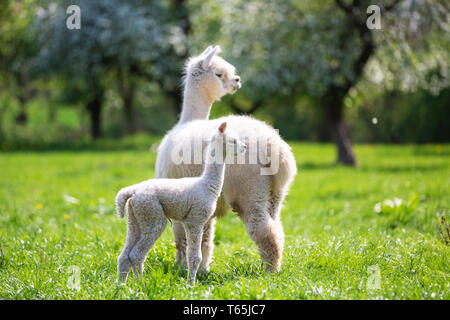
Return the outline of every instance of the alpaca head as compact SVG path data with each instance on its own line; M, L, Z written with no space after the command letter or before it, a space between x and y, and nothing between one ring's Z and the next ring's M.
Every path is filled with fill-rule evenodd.
M205 94L214 101L220 100L220 98L229 93L232 94L236 92L241 86L240 77L235 74L236 72L235 67L217 55L221 50L219 46L209 46L203 53L198 56L189 59L186 66L185 77L185 86L189 88L191 85L196 86L205 90Z
M239 136L232 130L227 128L227 122L223 122L216 130L213 135L212 139L212 143L216 143L215 149L223 150L225 156L227 152L232 152L236 155L240 154L245 152L247 148L246 144L240 140Z

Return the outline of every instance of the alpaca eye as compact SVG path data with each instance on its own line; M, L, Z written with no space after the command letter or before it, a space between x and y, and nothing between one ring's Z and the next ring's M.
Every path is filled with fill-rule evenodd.
M222 78L222 74L216 73L215 75L220 78Z

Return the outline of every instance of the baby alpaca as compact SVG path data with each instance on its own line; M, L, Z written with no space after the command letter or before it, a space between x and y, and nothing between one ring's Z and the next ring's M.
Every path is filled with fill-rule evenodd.
M142 275L144 262L148 253L164 230L169 219L182 223L186 231L187 245L187 261L190 274L190 281L195 281L196 274L202 259L201 246L204 226L213 215L216 208L217 200L221 192L224 180L226 152L233 150L235 155L245 151L246 145L238 139L237 135L230 130L225 133L227 123L223 122L214 132L208 146L205 164L201 177L189 177L178 179L152 179L121 189L116 197L116 209L121 219L125 214L125 205L127 208L128 216L128 227L126 244L118 259L118 271L120 280L125 282L130 269L138 276Z

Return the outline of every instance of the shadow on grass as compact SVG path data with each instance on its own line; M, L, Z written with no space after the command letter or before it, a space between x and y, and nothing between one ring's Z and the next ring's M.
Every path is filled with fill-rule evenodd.
M229 265L226 272L219 272L213 271L205 272L201 272L198 274L197 281L203 285L208 285L212 284L216 285L220 285L231 282L236 281L242 277L252 279L256 279L263 276L265 273L262 264L256 264L253 262L242 262L244 263Z
M371 194L371 192L367 191L363 192L355 190L350 189L348 190L342 190L323 192L318 193L314 195L315 200L316 199L325 200L335 199L333 200L345 199L346 201L350 200L367 199Z
M444 169L448 167L448 165L441 164L435 165L415 165L411 166L403 165L387 165L367 166L363 166L359 169L364 172L372 172L389 173L393 173L416 172L425 172L438 171Z
M255 264L255 262L245 262L241 263L235 263L227 266L227 272L205 271L198 271L196 279L197 282L202 285L221 285L226 283L235 281L243 277L254 279L261 277L265 274L262 264ZM174 261L164 260L159 263L164 273L171 273L176 277L180 279L187 280L188 278L188 269L179 265Z
M433 157L446 157L450 156L450 149L444 149L444 147L443 146L438 144L439 145L431 146L427 146L417 147L413 150L412 154L420 156Z
M313 162L302 162L297 164L297 168L299 171L308 170L322 170L339 168L340 167L345 167L334 162L319 163Z

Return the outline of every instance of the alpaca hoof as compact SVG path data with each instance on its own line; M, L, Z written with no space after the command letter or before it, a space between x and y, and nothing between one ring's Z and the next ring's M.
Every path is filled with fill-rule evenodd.
M197 281L196 278L188 277L187 281L190 286L194 286L195 285Z
M128 282L127 281L128 274L126 273L120 273L119 275L118 282L121 284Z
M182 270L184 270L188 269L188 267L186 263L186 261L181 261L183 262L176 261L176 266Z
M277 266L266 262L264 263L265 267L265 272L268 273L276 273L280 271L280 266Z
M210 272L209 267L207 268L203 268L198 270L198 274L204 275L209 273Z

